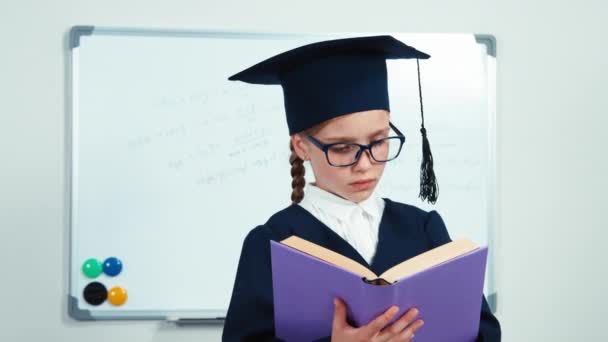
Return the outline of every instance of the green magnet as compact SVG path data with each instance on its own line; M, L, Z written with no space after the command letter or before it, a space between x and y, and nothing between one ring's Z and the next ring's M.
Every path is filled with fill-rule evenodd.
M83 273L89 278L95 278L99 276L103 271L103 267L102 262L94 258L90 258L83 263L82 268Z

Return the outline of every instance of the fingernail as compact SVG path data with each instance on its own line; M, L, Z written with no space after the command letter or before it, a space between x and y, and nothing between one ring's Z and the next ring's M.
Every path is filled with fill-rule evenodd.
M337 300L335 297L333 301L334 302L334 306L337 306L338 304Z
M414 338L415 336L413 333L410 338L410 340Z
M396 314L399 310L400 309L396 306L394 306L393 308L392 306L390 313L392 314Z

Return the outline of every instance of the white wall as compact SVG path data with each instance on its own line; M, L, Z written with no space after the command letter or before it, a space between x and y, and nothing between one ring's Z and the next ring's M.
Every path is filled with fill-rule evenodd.
M222 327L199 327L181 328L158 322L73 322L66 313L68 239L65 187L64 143L66 106L67 32L72 25L125 26L168 28L291 31L333 31L473 32L494 34L498 41L498 203L499 235L498 263L499 317L503 325L504 341L605 341L608 337L602 325L608 310L606 264L601 242L608 236L603 219L607 206L602 201L607 190L604 130L608 122L605 111L608 103L604 82L608 79L605 14L608 6L598 1L563 2L550 1L417 1L366 2L364 6L354 7L354 1L243 1L162 1L108 0L100 2L59 0L53 1L0 1L0 252L0 341L219 341Z

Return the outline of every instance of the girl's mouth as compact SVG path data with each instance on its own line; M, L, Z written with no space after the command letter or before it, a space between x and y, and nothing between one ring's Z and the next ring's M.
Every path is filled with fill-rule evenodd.
M358 190L366 190L370 188L374 185L375 181L374 179L368 179L366 180L362 180L351 183L349 184L353 187Z

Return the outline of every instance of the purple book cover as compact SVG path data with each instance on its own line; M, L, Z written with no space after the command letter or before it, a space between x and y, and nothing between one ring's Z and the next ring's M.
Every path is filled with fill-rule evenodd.
M347 316L358 326L365 325L393 305L399 306L400 310L389 325L403 315L411 307L419 308L418 318L424 320L424 326L416 332L416 342L468 342L475 341L478 334L487 254L487 247L482 247L423 271L406 277L391 285L382 286L369 284L363 281L361 276L277 242L271 240L272 272L274 303L275 331L276 336L286 341L310 341L331 335L332 324L334 311L333 298L338 297L344 300L348 307Z

